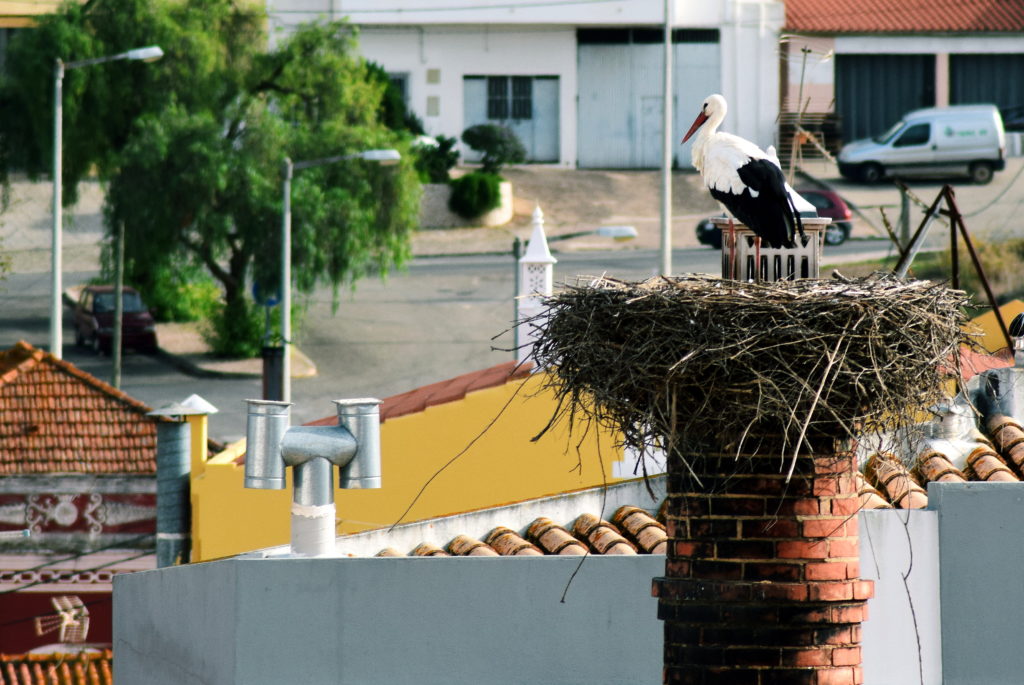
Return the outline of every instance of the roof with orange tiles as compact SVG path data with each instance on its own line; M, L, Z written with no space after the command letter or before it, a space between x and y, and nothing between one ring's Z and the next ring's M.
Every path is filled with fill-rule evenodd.
M997 414L988 418L985 425L986 433L969 440L924 442L917 447L908 467L907 460L889 453L877 453L870 456L864 465L863 474L857 473L857 485L862 509L887 508L920 509L928 506L927 483L932 482L1019 482L1024 479L1024 428L1017 419Z
M1024 32L1024 0L785 0L786 21L784 30L823 34L875 33Z
M602 554L613 555L665 554L667 535L664 523L665 476L651 476L646 485L642 479L619 482L603 487L589 488L441 517L339 537L336 543L336 552L341 555L355 557L388 556L432 557L437 556L525 556ZM262 557L277 556L288 552L287 545L242 555Z
M468 393L502 385L512 381L528 377L533 369L532 363L521 364L511 361L481 370L468 373L446 380L441 381L389 397L383 400L380 410L382 423L386 420L422 411L429 407L456 401L464 398ZM305 425L336 425L337 417L334 415L310 422Z
M155 474L156 432L157 419L145 415L151 410L148 406L76 367L22 341L0 354L0 475L20 475L70 473L93 474Z
M75 654L40 654L0 655L0 682L4 685L50 685L58 683L62 685L113 685L112 653L109 649L94 653L86 652Z

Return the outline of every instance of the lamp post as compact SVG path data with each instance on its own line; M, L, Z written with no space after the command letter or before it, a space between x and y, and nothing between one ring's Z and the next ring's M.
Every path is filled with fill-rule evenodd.
M54 77L53 184L53 205L51 276L50 353L57 358L62 358L62 309L61 305L62 285L62 86L65 71L72 69L115 61L125 60L150 62L160 59L163 55L162 49L155 45L135 49L109 56L74 61L65 63L59 58L55 59Z
M291 361L290 356L291 334L290 316L291 300L291 182L294 172L303 169L327 165L347 160L360 159L385 165L396 164L401 158L400 152L393 149L373 149L356 153L340 155L298 162L294 162L286 156L283 163L283 181L282 186L283 208L281 259L281 334L283 353L281 364L281 402L291 402Z

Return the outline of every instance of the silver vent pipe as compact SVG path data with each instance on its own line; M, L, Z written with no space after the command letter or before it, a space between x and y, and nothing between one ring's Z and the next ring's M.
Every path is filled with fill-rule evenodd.
M985 423L996 416L1005 416L1020 422L1024 421L1024 313L1015 316L1008 329L1014 357L1014 365L1010 367L996 368L985 371L969 381L967 391L973 404L977 407Z
M293 467L293 501L291 509L291 554L302 556L319 556L333 553L335 536L335 512L333 466L341 468L341 488L381 488L379 423L379 400L372 398L335 401L338 414L338 426L308 426L288 427L291 403L262 400L248 400L247 443L245 470L245 487L262 489L283 489L285 485L285 467Z

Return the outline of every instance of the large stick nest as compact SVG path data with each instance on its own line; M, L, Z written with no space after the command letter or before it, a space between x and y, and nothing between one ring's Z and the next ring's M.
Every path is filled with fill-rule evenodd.
M740 448L748 436L774 435L794 455L812 441L853 437L856 431L899 428L945 397L944 381L959 376L959 346L969 340L964 333L966 294L928 281L906 281L880 275L869 279L803 280L775 283L743 283L708 277L688 276L633 283L604 278L569 286L546 300L546 312L528 322L540 335L531 355L537 365L551 369L550 384L560 401L554 419L597 421L622 433L624 445L642 452L654 446L674 451Z

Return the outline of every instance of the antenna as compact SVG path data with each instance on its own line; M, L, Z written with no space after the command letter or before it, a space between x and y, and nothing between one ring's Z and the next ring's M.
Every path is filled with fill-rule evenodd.
M40 636L59 630L59 642L64 643L81 643L85 641L89 626L89 612L82 600L77 596L58 596L50 599L58 614L39 617L35 619L36 634Z

